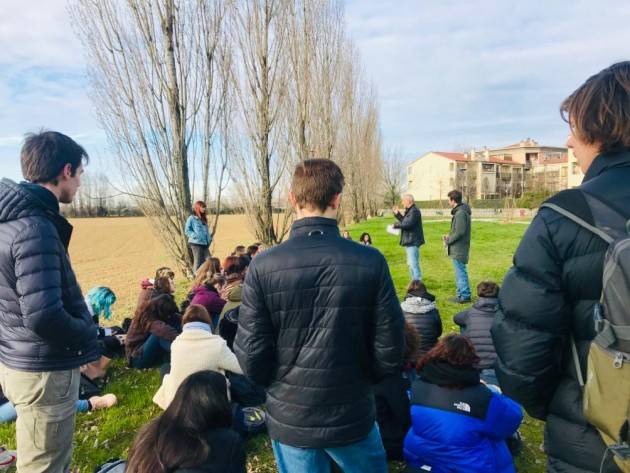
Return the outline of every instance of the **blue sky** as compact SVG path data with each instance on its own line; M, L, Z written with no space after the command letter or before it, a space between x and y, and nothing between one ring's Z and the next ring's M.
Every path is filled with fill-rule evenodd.
M562 145L568 132L558 113L559 103L585 79L613 62L630 58L630 29L627 25L630 3L624 0L577 1L534 1L480 0L474 2L442 0L349 0L346 4L347 30L358 46L366 74L374 83L378 92L385 147L397 147L410 159L430 150L459 150L474 146L495 146L508 144L529 137L549 145ZM23 133L44 127L68 133L86 147L93 159L90 166L105 168L107 156L104 136L95 119L85 85L85 67L80 45L74 36L63 0L2 0L2 20L0 26L0 175L20 179L19 150Z

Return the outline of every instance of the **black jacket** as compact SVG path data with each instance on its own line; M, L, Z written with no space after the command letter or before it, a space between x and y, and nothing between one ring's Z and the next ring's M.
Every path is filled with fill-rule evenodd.
M388 460L401 460L403 453L403 442L411 424L410 413L410 406L408 392L412 386L409 380L402 372L387 376L374 386L374 391L379 429Z
M404 349L403 318L385 258L378 250L340 238L336 220L314 217L300 219L293 224L289 240L253 258L245 280L234 348L240 364L247 376L260 385L267 387L267 424L270 438L295 447L320 448L346 445L364 439L373 427L375 418L372 384L389 374L400 373Z
M492 298L480 297L471 308L459 313L454 316L454 322L462 328L461 333L470 339L474 346L477 354L480 358L479 369L489 369L494 367L494 363L496 359L496 354L490 332L493 322L500 312L499 302L497 298Z
M24 183L18 185L6 178L0 181L0 361L13 369L25 371L51 371L71 369L92 361L98 358L97 332L70 264L67 251L73 227L58 213L58 202L52 193L39 185Z
M208 432L206 436L210 450L208 457L202 464L192 468L182 468L175 470L175 473L246 473L246 456L244 447L244 443L240 435L231 429L223 428L218 428Z
M394 228L397 228L401 230L400 239L400 246L420 246L425 243L423 231L421 211L414 205L405 210L404 216L399 212L394 214L399 223L394 224Z
M417 331L420 338L419 356L426 354L429 350L435 346L439 338L442 334L442 323L440 315L435 302L425 297L420 297L409 295L401 305L406 321L410 323Z
M582 412L582 391L578 383L571 355L570 337L574 337L580 355L582 368L586 368L586 356L589 345L594 336L593 305L599 299L602 288L603 259L607 246L605 242L551 209L542 208L529 227L514 256L514 266L506 276L499 296L504 315L498 317L492 329L497 355L497 374L502 389L521 403L533 417L546 420L545 440L549 470L553 472L598 472L605 447L596 430L586 422ZM630 208L630 152L598 156L590 167L580 188L563 191L549 200L593 223L593 217L583 197L582 190L605 199L626 214ZM608 454L603 472L616 472Z

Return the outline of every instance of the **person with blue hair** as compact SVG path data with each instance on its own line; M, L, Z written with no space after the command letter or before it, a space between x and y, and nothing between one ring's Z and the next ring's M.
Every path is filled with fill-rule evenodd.
M99 286L89 290L85 297L85 301L89 312L94 322L98 336L97 341L99 345L101 356L99 360L82 367L82 374L92 380L104 377L108 366L113 358L121 357L124 353L124 343L125 335L120 327L100 327L100 320L101 316L107 321L111 320L112 312L112 307L116 301L116 295L110 288Z

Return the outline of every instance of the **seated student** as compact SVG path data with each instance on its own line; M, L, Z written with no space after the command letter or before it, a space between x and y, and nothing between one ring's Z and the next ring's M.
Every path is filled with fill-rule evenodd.
M143 304L137 311L131 323L126 339L126 353L129 366L142 369L156 366L168 360L172 341L177 337L181 323L174 298L170 295L162 294Z
M258 244L254 244L247 247L246 254L245 256L249 258L250 263L251 261L257 254L259 249L259 245Z
M491 335L490 330L496 317L502 315L498 300L499 286L491 281L483 281L477 287L478 300L468 309L455 315L454 322L461 327L461 334L470 339L480 360L478 367L481 371L481 379L488 384L499 385L494 370L494 364L497 357Z
M240 435L231 429L232 421L231 407L227 397L227 383L225 377L219 373L211 371L200 371L191 375L182 382L168 408L158 417L143 427L138 433L130 450L126 473L246 473L246 459L243 441Z
M243 245L239 245L235 247L235 249L230 256L240 257L246 254L246 247Z
M160 293L164 290L163 283L160 289L155 290L155 281L161 278L168 278L174 281L175 273L168 267L161 267L156 270L156 273L154 279L144 278L141 283L141 290L138 297L137 308L138 308L145 302L153 298L156 294L156 292Z
M85 300L88 310L93 319L98 335L97 341L101 352L101 357L98 361L85 365L81 368L81 372L91 380L104 377L108 366L112 359L120 357L124 355L124 340L125 336L120 327L106 328L100 327L100 317L102 316L108 321L111 317L111 310L113 305L116 301L116 296L110 288L104 287L93 287L86 295Z
M191 289L186 299L182 303L181 307L183 311L191 304L196 304L204 306L212 318L212 326L215 331L218 325L219 315L227 302L220 297L217 287L220 283L219 276L214 270L215 265L212 260L208 259L201 265L191 286Z
M366 232L362 233L359 239L359 243L360 243L367 246L371 246L373 245L370 234Z
M408 286L405 298L401 305L405 318L417 331L420 337L419 357L425 354L434 347L442 333L442 323L440 315L435 302L435 296L428 292L424 283L418 280L412 280Z
M212 333L210 316L204 307L200 305L192 304L186 310L182 319L183 331L174 341L171 346L171 366L170 373L165 376L161 385L154 397L153 401L163 409L167 408L174 396L179 386L187 376L193 373L206 370L215 371L225 375L226 371L242 374L242 371L234 354L227 346L226 342L219 336Z
M418 362L419 378L411 384L411 415L412 425L404 441L404 457L407 463L406 473L420 473L428 471L434 473L475 472L511 473L516 471L506 442L517 430L523 418L523 414L519 405L507 397L493 391L480 381L479 372L475 367L479 360L469 339L461 335L451 334L440 340L437 345Z
M408 393L411 383L405 372L407 367L411 365L415 368L417 362L419 345L419 337L416 329L405 321L405 353L403 369L400 373L387 376L373 387L377 414L377 421L388 460L401 460L403 453L403 442L410 426L410 409Z
M117 397L113 394L105 394L101 396L93 396L88 399L78 399L75 404L76 412L85 412L104 409L114 406L117 402ZM0 392L0 423L6 423L15 421L17 417L17 413L15 408L11 402ZM0 461L0 471L2 468L2 464Z
M223 263L225 283L220 292L220 296L228 303L224 307L221 315L223 316L225 313L241 304L241 300L242 288L246 267L243 260L237 256L228 256Z

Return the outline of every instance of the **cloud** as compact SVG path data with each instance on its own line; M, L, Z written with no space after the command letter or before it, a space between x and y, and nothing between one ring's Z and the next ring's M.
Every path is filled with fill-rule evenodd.
M561 101L585 79L613 62L626 58L630 35L625 21L630 10L626 3L613 1L589 2L512 2L489 0L474 2L443 1L437 2L404 0L392 2L353 0L345 6L349 29L361 52L364 66L379 91L382 130L386 144L401 146L405 152L417 155L432 149L450 149L458 143L473 145L502 145L530 136L549 144L562 144L566 137L566 126L559 116L558 108Z

